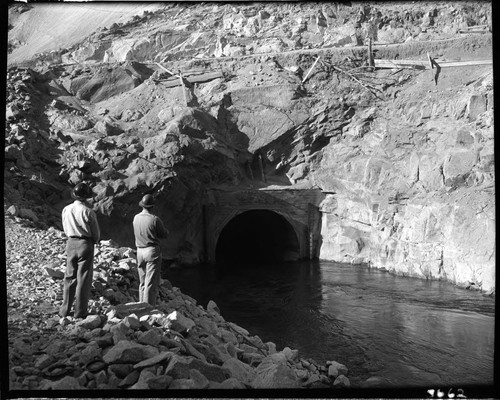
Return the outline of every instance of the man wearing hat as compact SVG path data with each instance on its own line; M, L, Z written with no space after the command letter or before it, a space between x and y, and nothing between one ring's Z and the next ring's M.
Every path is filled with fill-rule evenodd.
M139 302L147 302L155 307L160 281L160 274L162 257L161 256L160 239L166 238L169 233L160 218L152 214L152 209L155 205L153 196L147 193L138 204L142 207L142 211L134 217L133 224L135 239L137 250L137 262L139 278L140 282L139 287Z
M73 188L72 197L76 200L71 204L65 207L62 212L62 222L64 231L67 237L66 253L67 259L63 291L63 303L60 310L60 316L65 317L69 316L74 300L75 304L74 318L85 318L88 313L88 304L92 282L93 272L94 245L100 241L100 231L96 214L85 201L94 196L88 184L80 183Z

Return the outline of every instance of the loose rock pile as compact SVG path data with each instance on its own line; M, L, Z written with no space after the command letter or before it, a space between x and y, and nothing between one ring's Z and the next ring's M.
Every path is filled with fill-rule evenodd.
M349 387L348 368L334 361L319 366L315 361L299 357L298 351L286 347L279 351L273 342L264 342L241 327L224 319L215 303L211 300L205 308L163 279L157 307L138 302L138 278L133 249L120 246L112 241L101 241L95 252L93 285L88 318L76 320L71 317L60 319L57 314L61 301L63 271L65 262L63 233L53 228L45 231L39 229L30 221L6 214L9 343L10 389L175 389L312 388Z

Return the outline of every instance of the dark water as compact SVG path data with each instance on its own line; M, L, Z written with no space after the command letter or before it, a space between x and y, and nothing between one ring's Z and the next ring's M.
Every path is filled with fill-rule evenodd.
M242 266L200 266L166 271L164 276L205 308L209 300L214 300L226 320L235 322L263 340L275 342L279 350L286 346L299 350L299 355L304 358L311 358L322 363L332 359L344 364L350 369L349 376L352 386L358 386L369 377L382 377L381 385L389 387L484 385L493 384L493 367L495 300L479 293L458 288L449 283L394 276L388 273L364 267L325 262L296 262L278 265Z

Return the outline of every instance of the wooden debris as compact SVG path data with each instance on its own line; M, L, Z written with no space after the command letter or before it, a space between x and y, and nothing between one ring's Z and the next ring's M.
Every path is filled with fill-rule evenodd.
M332 65L332 68L336 71L337 71L346 75L359 84L368 90L376 97L380 99L381 99L377 94L376 92L383 93L381 92L383 91L378 88L367 82L362 81L352 73L349 72L337 67Z
M432 69L429 64L429 60L424 61L420 60L389 60L383 59L379 60L375 59L375 68L400 68L423 69ZM477 65L492 65L494 60L481 60L459 61L449 61L433 60L438 63L441 68L456 67L461 67Z
M219 78L223 78L222 72L218 71L220 72L200 72L194 73L184 72L182 75L184 80L191 84L198 83L204 83ZM174 87L179 85L179 80L175 75L166 79L159 80L164 87Z
M169 73L173 76L175 76L179 78L180 85L182 86L182 91L184 99L185 104L187 107L188 103L185 88L183 79L182 74L179 70L179 74L176 74L164 67L159 63L156 63L158 66L164 70Z
M313 64L304 78L303 77L302 83L304 83L308 78L310 74L319 60L320 58L320 57L319 55Z
M369 66L373 69L374 65L374 60L372 48L372 38L369 38L368 49L368 62Z
M459 29L458 33L486 33L491 32L491 27L488 25L475 25L477 26L473 26Z
M429 53L427 53L427 55L429 63L429 68L430 68L432 72L432 76L435 83L437 86L438 79L441 69L440 65L431 57ZM432 71L434 67L436 67L436 71L435 73Z

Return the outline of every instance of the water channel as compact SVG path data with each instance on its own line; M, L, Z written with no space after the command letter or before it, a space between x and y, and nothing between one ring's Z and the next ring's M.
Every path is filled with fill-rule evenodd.
M352 387L358 387L369 378L379 387L433 387L438 386L493 385L493 367L495 300L480 293L456 287L450 283L395 276L386 272L365 267L320 261L312 262L307 261L268 265L212 266L206 265L177 269L168 269L164 276L205 308L210 299L216 302L224 318L238 324L263 340L275 342L279 351L286 346L299 350L299 357L313 359L321 363L334 360L347 365Z

